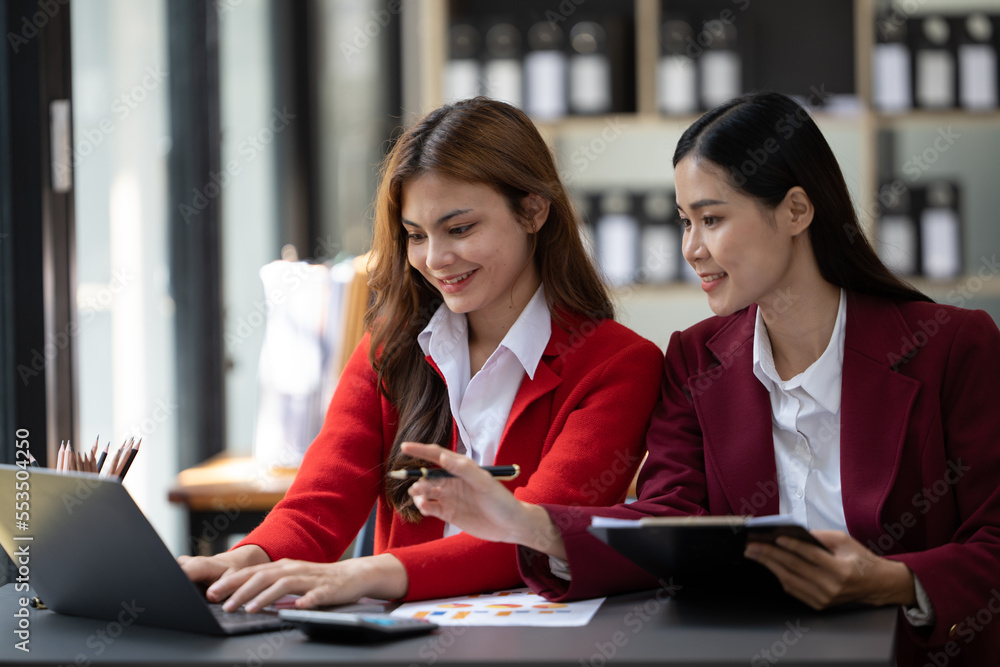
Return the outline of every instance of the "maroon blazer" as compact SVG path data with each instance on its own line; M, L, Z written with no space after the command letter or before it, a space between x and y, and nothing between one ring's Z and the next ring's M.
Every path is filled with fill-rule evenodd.
M906 563L919 579L931 599L937 619L933 628L914 628L901 616L899 620L898 665L919 665L944 660L950 665L993 665L1000 661L1000 333L987 313L931 303L898 303L848 292L841 412L841 468L843 505L849 533L874 552ZM769 396L752 371L755 305L731 316L711 318L672 336L666 353L664 385L647 438L649 457L640 474L638 502L609 508L546 506L566 544L573 582L556 579L548 569L548 558L522 548L518 560L526 582L551 600L578 599L656 586L658 581L585 532L592 514L634 519L646 515L709 514L775 514L779 508Z

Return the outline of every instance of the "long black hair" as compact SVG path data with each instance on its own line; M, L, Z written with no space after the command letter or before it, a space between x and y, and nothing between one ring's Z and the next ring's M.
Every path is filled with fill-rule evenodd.
M822 277L832 284L853 291L903 301L929 301L933 300L891 273L878 256L862 230L841 170L828 143L807 111L791 98L775 92L758 92L737 97L707 112L683 133L673 156L673 165L689 155L711 161L727 175L732 186L755 199L767 209L775 209L792 187L801 186L811 199L815 210L808 235Z

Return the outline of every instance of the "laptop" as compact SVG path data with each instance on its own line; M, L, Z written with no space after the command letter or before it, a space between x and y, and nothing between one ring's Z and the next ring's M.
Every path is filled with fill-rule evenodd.
M196 584L192 583L121 483L90 473L75 472L59 473L43 468L0 464L0 544L17 565L26 552L31 588L48 608L62 614L137 624L214 635L241 634L279 629L284 623L274 614L226 613L217 605L208 603Z

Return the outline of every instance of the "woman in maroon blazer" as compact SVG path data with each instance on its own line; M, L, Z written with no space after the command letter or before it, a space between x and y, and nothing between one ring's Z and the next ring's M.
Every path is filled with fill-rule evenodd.
M592 515L632 518L655 515L790 513L831 551L783 537L776 545L750 544L745 555L771 569L787 592L818 609L849 602L900 607L898 664L994 665L1000 658L1000 446L1000 332L988 314L935 303L889 274L861 232L844 180L828 145L807 113L791 99L771 92L739 97L706 114L683 134L674 157L677 204L684 227L684 256L700 276L715 316L673 336L667 349L662 395L647 437L649 457L641 472L638 503L598 509L558 505L529 505L510 496L466 459L428 445L406 444L403 451L439 463L462 479L419 483L410 490L422 513L447 520L482 538L523 544L519 566L530 586L555 601L656 586L656 580L585 532Z
M385 163L377 199L370 280L375 301L365 317L368 331L341 376L321 432L310 446L288 494L247 538L229 552L208 558L182 558L182 565L191 579L209 583L208 599L254 611L287 593L301 593L297 607L350 602L363 596L416 599L473 593L520 585L514 546L477 540L438 520L422 518L407 493L409 482L386 477L389 471L422 465L400 451L404 439L449 444L486 465L520 465L521 475L503 485L524 501L610 504L622 500L641 458L643 442L662 377L662 354L656 346L615 322L610 297L582 244L579 224L548 148L525 114L502 102L479 98L445 106L429 114L397 139ZM375 555L337 562L369 515L376 505Z

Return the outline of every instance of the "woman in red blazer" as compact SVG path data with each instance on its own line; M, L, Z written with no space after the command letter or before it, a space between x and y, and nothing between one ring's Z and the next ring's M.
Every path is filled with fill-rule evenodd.
M207 558L180 559L190 579L211 584L206 595L231 610L243 604L252 612L289 593L300 593L299 608L348 602L364 597L419 599L494 590L521 584L513 546L482 541L419 514L407 492L409 482L386 477L389 471L422 465L401 451L403 440L441 443L476 456L482 464L520 465L520 475L503 486L525 501L604 505L622 500L641 458L644 438L662 377L662 354L655 345L614 322L610 298L582 244L578 222L546 144L522 111L501 102L480 98L438 108L401 136L387 157L376 202L373 250L369 273L374 302L366 317L368 331L341 376L321 432L308 450L291 489L260 526L230 552ZM337 562L374 507L378 506L374 556Z
M1000 657L1000 414L1000 332L988 314L935 303L891 276L862 234L842 176L828 145L807 113L790 99L771 92L740 97L706 114L683 134L674 158L678 207L685 228L683 254L700 276L715 316L671 337L667 352L662 396L646 439L650 457L640 473L639 502L598 510L562 505L531 506L509 496L465 458L424 445L405 445L404 450L437 462L463 479L419 483L410 489L423 513L448 520L481 537L526 545L519 562L527 583L552 600L563 600L656 586L658 581L586 533L592 515L632 518L655 515L792 513L831 551L783 537L777 545L751 544L745 554L771 569L788 593L819 609L849 602L899 606L898 665L995 665Z

